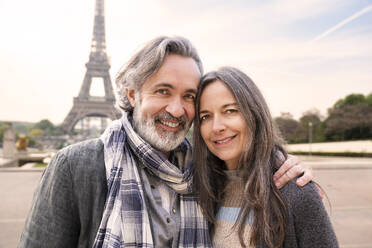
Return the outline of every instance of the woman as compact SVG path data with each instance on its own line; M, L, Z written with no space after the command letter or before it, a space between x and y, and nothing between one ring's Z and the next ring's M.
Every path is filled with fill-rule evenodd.
M329 219L314 184L310 183L302 188L297 187L294 181L279 190L274 186L273 175L287 155L280 143L280 139L273 125L271 116L267 105L258 88L249 77L237 69L228 67L224 67L216 71L208 73L201 79L196 100L196 116L194 124L195 162L196 169L195 186L200 193L200 205L206 218L210 221L213 243L214 247L338 247L337 241Z

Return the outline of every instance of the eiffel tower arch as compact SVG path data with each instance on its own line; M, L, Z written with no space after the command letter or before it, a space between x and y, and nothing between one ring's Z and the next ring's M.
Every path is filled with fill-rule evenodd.
M96 0L95 11L93 35L90 52L89 59L85 66L86 66L87 70L84 77L83 83L80 89L79 95L73 99L73 104L72 108L62 123L63 130L68 133L72 133L73 130L78 121L86 117L106 117L112 120L120 118L121 112L114 107L115 101L115 96L113 92L112 84L109 72L110 66L106 52L105 29L104 6L104 0ZM90 96L90 90L93 79L101 79L104 86L104 96Z

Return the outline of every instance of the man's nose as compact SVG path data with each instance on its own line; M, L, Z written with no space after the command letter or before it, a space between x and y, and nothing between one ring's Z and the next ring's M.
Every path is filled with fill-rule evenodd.
M177 118L181 117L182 116L186 113L184 104L180 98L176 97L175 97L169 102L165 110L173 116Z

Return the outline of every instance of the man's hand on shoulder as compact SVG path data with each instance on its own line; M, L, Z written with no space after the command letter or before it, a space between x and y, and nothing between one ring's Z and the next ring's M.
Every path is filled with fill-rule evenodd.
M288 154L287 160L283 163L279 169L274 175L274 182L278 189L282 187L287 183L293 179L300 177L296 180L296 184L301 187L313 180L314 176L312 171L311 168L301 162L298 158L298 157Z

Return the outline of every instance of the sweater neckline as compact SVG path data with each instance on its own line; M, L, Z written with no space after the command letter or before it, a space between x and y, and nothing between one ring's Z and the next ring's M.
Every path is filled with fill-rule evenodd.
M224 170L224 171L226 175L228 180L233 180L239 178L239 174L238 176L239 171L237 170Z

